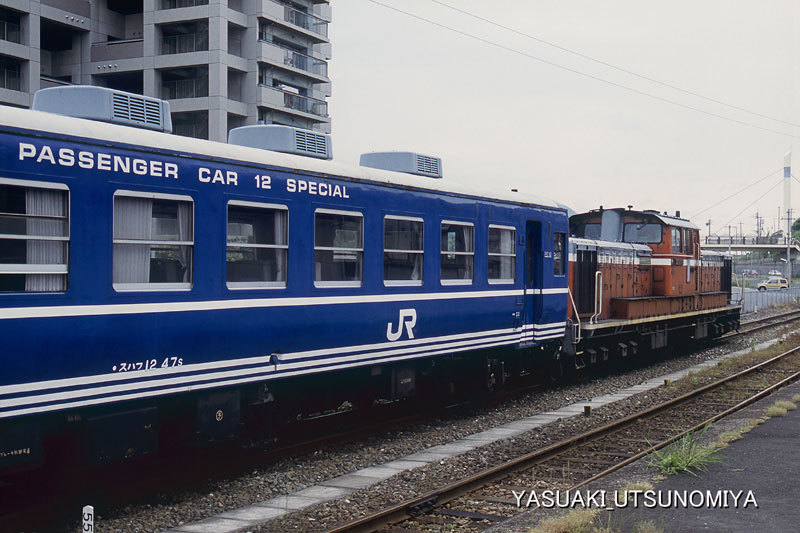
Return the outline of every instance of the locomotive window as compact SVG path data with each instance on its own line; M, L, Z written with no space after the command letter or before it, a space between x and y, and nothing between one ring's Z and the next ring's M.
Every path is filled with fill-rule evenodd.
M689 229L684 229L684 245L683 250L685 255L692 255L693 236L693 232Z
M113 267L113 287L118 290L166 290L189 289L192 285L193 241L193 201L189 196L118 191L114 195Z
M354 212L319 209L315 212L314 256L315 286L322 287L346 287L361 286L363 270L363 217L361 213Z
M601 233L601 223L583 223L578 226L575 232L576 236L585 238L590 239L600 239Z
M228 205L226 263L226 280L228 288L281 288L286 286L288 261L288 209L284 206L250 202L230 201Z
M515 279L516 253L516 248L515 244L516 236L515 228L511 227L498 226L490 225L488 232L488 277L489 283L513 283Z
M472 284L473 274L474 252L474 227L471 223L443 221L441 227L441 281L442 285L459 284Z
M554 233L553 249L553 253L554 275L560 276L565 274L565 243L566 237L565 233L559 233Z
M682 233L681 229L672 227L672 253L682 253Z
M662 232L660 224L653 224L625 223L624 228L623 241L630 243L640 243L644 244L649 243L660 243L662 240Z
M424 223L422 219L387 215L384 220L384 282L385 286L398 285L421 285L423 280L423 259L424 255L423 234Z
M68 272L69 222L69 191L65 185L0 179L0 292L63 292L67 290Z

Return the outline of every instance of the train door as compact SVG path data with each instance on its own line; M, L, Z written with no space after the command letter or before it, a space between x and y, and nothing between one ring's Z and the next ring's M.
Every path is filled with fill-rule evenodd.
M523 312L524 316L521 340L524 343L531 343L534 339L534 325L538 322L541 315L542 297L541 293L542 283L542 245L541 222L535 221L528 221L526 225L525 252L524 301Z

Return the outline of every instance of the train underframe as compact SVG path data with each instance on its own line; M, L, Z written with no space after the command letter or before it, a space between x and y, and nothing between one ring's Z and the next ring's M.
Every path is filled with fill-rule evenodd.
M199 446L233 440L263 442L282 440L287 435L297 438L319 433L320 424L330 423L335 427L338 419L358 420L363 413L393 410L411 412L482 399L504 387L537 380L552 357L553 345L521 349L511 347L487 349L317 374L211 391L171 395L156 399L133 401L52 413L33 418L0 421L0 478L40 466L57 472L59 464L107 465L182 447L189 443Z
M619 360L638 355L645 352L682 344L712 340L732 331L738 330L740 325L740 307L732 305L699 313L682 314L658 319L632 320L603 320L596 323L580 325L577 321L567 319L567 328L560 356L566 361L573 362L576 369L580 369L612 360Z

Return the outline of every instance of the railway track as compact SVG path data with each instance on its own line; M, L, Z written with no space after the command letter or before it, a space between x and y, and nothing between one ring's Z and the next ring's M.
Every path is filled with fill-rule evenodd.
M510 517L519 512L514 492L549 489L556 490L575 490L614 471L711 423L746 406L782 386L800 378L800 347L796 347L736 373L604 426L527 454L413 499L392 505L381 511L332 529L330 533L385 531L414 531L437 530L477 531Z
M774 316L759 319L740 324L744 328L726 335L722 339L731 339L742 336L773 327L788 324L800 320L800 309Z

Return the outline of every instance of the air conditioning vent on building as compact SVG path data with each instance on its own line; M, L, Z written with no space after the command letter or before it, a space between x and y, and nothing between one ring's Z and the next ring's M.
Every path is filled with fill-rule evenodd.
M32 109L80 118L127 125L171 133L172 127L169 103L165 101L154 98L101 87L76 85L41 89L34 94Z
M332 148L330 136L326 134L280 125L254 125L235 128L229 132L229 143L244 146L323 159L332 159Z
M360 158L360 164L366 167L390 170L436 178L442 178L442 163L440 158L409 152L373 152L375 153L362 154Z

